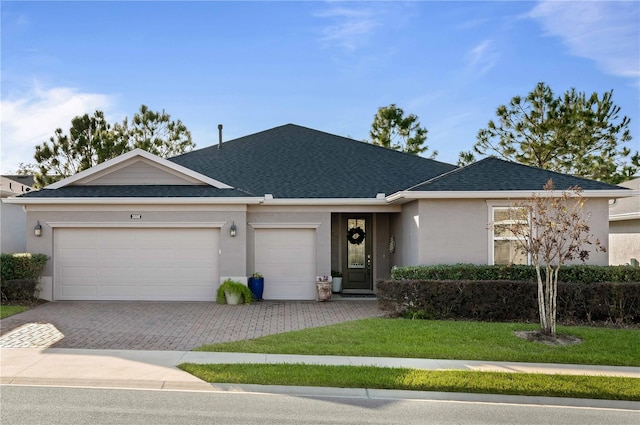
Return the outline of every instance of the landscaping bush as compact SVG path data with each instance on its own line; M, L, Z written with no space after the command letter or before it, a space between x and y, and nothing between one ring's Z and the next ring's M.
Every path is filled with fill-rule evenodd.
M391 275L394 280L406 279L411 280L495 280L536 281L536 274L534 266L518 265L489 265L456 264L452 265L417 266L407 267L393 267ZM624 266L566 265L560 268L559 275L559 281L565 282L582 283L605 282L640 282L640 267Z
M412 318L534 322L538 321L537 285L536 281L497 280L483 281L477 280L396 280L379 282L377 287L378 306L392 315ZM558 321L564 324L610 323L617 326L640 324L640 283L571 283L558 282Z
M38 284L37 280L27 279L15 279L2 282L0 286L0 294L2 303L23 304L31 304L37 301L39 293Z
M48 258L45 254L37 254L21 253L19 254L1 254L0 259L0 297L2 302L7 303L31 303L37 300L38 294L38 283Z

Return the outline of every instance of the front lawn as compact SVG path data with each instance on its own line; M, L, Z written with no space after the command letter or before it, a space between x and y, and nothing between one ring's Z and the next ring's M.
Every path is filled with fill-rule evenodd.
M536 324L472 322L462 321L438 321L374 318L370 318L341 324L273 335L251 340L207 345L196 349L201 351L327 355L476 360L628 366L640 366L640 329L619 329L588 327L558 327L558 333L571 334L583 339L581 344L562 346L549 346L541 343L525 341L513 333L520 330L535 330L540 327Z
M290 364L179 364L180 368L207 382L242 383L248 384L314 386L351 388L389 389L426 391L521 395L640 401L640 379L596 376L552 375L494 372L454 371L433 371L399 368L387 368L352 366L329 366Z
M0 319L3 319L12 315L20 313L29 309L29 307L28 306L16 305L0 305Z

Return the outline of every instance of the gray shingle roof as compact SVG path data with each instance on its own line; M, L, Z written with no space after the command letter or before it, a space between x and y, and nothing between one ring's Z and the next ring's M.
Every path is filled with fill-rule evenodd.
M565 190L573 186L578 186L585 190L617 190L622 189L617 186L601 182L576 177L503 160L493 157L488 157L479 161L436 177L411 188L412 191L500 191L523 190L532 191L541 190L549 179L553 179L554 185L557 190Z
M275 198L373 198L378 193L391 194L457 168L456 166L409 154L402 153L370 144L291 124L282 126L222 143L221 149L216 145L191 152L169 159L174 162L217 180L259 196L272 193Z
M21 195L22 198L54 198L75 197L79 198L100 197L163 197L167 198L172 197L246 197L251 196L246 193L235 189L220 189L210 186L172 185L102 185L98 186L82 185L76 186L67 186L56 189L43 189L38 191L34 191Z

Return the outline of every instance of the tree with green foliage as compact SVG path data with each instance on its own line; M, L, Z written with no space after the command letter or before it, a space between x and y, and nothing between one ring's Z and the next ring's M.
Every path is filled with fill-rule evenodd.
M493 153L507 160L554 171L615 184L630 178L640 169L640 154L636 151L633 155L630 148L621 145L631 140L629 128L630 118L620 115L620 107L613 103L613 90L600 96L595 92L589 96L572 88L557 98L546 83L539 83L526 97L514 96L509 104L498 107L496 112L497 120L490 120L487 127L479 131L473 151L481 156ZM472 152L461 152L458 164L465 165L476 160Z
M49 141L37 146L34 157L37 163L38 171L35 175L35 187L42 187L92 167L136 148L141 148L164 158L191 151L195 146L191 139L191 134L180 120L172 121L166 112L154 112L142 105L139 113L135 114L130 127L127 118L120 124L111 125L106 120L102 111L97 110L93 115L85 114L72 119L69 133L65 134L61 128L56 129L54 135Z
M130 125L126 117L121 125L115 124L115 133L119 135L118 140L128 139L128 144L133 148L139 148L161 157L166 158L171 157L192 150L195 146L192 141L190 133L185 126L180 120L172 121L169 114L164 111L160 112L151 111L146 105L141 105L139 112L134 115Z
M428 130L421 125L417 116L412 113L405 117L403 109L393 104L386 107L380 107L375 115L370 132L370 139L372 144L395 150L417 155L428 150L427 145L423 146L426 141ZM437 157L437 151L433 151L431 158Z

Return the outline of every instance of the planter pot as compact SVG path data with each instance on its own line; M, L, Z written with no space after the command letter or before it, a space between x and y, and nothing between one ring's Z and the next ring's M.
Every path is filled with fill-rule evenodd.
M227 304L233 305L237 305L240 303L241 295L239 294L233 293L226 291L225 292L225 297Z
M333 277L332 282L332 289L333 293L337 293L341 292L342 286L342 277Z
M263 299L264 283L264 279L262 276L261 278L249 277L248 282L248 286L252 293L254 298L259 301Z
M329 301L331 300L332 288L332 283L330 282L316 282L317 293L316 300L319 301Z

